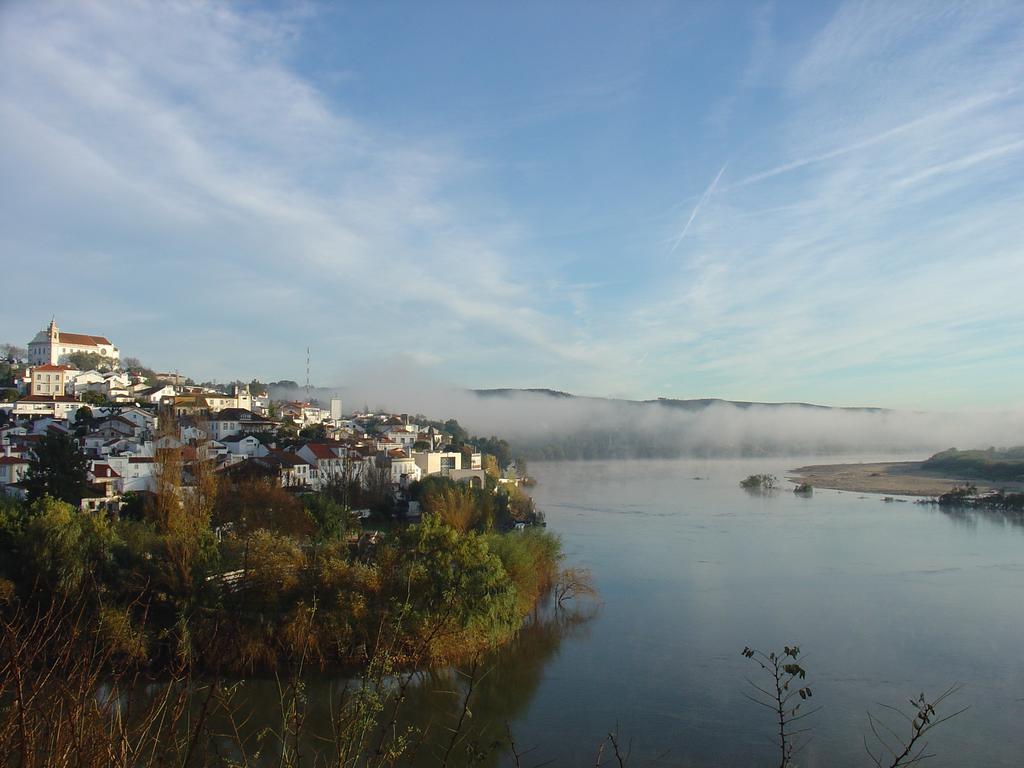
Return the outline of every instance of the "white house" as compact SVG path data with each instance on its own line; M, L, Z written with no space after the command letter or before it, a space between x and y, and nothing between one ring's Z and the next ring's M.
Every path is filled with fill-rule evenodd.
M106 337L84 334L61 332L53 318L47 328L39 332L28 345L28 354L30 365L59 364L67 355L80 352L96 354L109 360L114 368L118 365L120 354L119 350Z
M86 391L100 391L99 387L103 385L105 381L103 376L100 372L93 370L88 371L82 371L75 373L69 373L66 377L66 393L72 395L79 396Z
M82 440L82 449L87 456L100 457L124 452L129 447L130 442L127 438L117 437L111 437L106 434L98 432L94 432L86 435Z
M18 418L26 418L51 416L57 419L67 420L82 406L81 402L72 397L63 394L50 396L40 395L30 395L17 400L11 413Z
M219 442L224 445L228 452L233 455L247 457L258 457L267 455L268 451L257 438L251 435L245 435L238 434L225 438Z
M139 407L122 409L118 415L122 419L129 421L144 432L153 433L157 430L159 422L156 415L140 408Z
M275 430L276 426L273 422L262 419L250 410L232 407L223 409L209 418L209 426L213 439L221 441L228 437L239 434L250 434Z
M418 438L418 431L412 431L402 428L388 430L383 437L388 441L396 444L403 449L410 450Z
M16 438L24 436L28 434L28 430L24 427L20 426L10 426L0 430L0 454L5 455L10 455L12 451L12 445L16 442Z
M323 443L307 443L298 450L297 454L312 465L316 469L313 484L316 490L322 488L333 481L352 476L351 469L346 465L345 450L344 446L334 446Z
M93 485L104 488L104 498L109 499L123 493L123 486L122 479L118 473L105 461L93 460L89 470L90 480Z
M0 490L15 495L22 495L14 489L8 487L15 483L20 482L24 477L28 469L29 464L28 460L20 457L8 456L0 456Z
M411 483L420 480L422 475L422 470L416 463L415 459L400 452L392 455L390 459L390 471L392 484L398 485L401 487L406 487Z
M144 427L140 426L131 420L119 415L110 417L106 419L96 426L93 433L100 435L109 439L132 438L141 439L143 436Z
M277 404L277 413L282 418L292 419L301 426L307 426L322 423L330 418L330 412L308 403L294 401L290 402L282 402Z
M423 476L438 474L446 475L452 470L462 469L461 464L462 455L458 452L423 452L413 452L412 456L416 464L421 470Z
M132 382L130 376L126 373L118 371L111 371L102 374L104 379L104 383L99 391L109 394L116 390L128 392Z
M166 399L173 399L176 394L176 389L171 385L164 385L153 387L144 385L133 387L132 395L135 400L141 403L145 403L159 405Z
M289 487L310 487L313 480L313 467L308 462L291 452L280 450L271 450L266 457L257 460L265 463L269 466L276 467L278 471L278 475L282 486Z
M136 491L155 491L156 485L156 460L152 457L123 455L105 457L105 463L121 477L121 493Z

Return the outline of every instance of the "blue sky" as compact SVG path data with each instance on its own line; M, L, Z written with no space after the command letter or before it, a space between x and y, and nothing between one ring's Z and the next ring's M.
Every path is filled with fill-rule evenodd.
M380 366L473 387L551 387L594 395L716 397L930 408L1014 407L1024 396L1024 5L1009 3L394 3L328 4L11 2L0 7L0 245L4 283L0 340L24 343L54 315L66 330L106 334L128 354L202 378L303 378L308 344L317 383L344 383Z

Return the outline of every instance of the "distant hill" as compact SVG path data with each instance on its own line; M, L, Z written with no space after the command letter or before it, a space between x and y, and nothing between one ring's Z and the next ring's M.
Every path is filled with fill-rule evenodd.
M800 402L776 402L736 401L717 398L706 398L684 399L660 397L648 400L636 400L582 396L562 391L545 388L495 388L471 390L476 394L483 397L513 397L522 393L544 395L552 398L585 401L629 404L642 406L647 405L657 405L691 411L696 411L715 405L729 405L740 408L761 407L795 407L811 409L879 413L888 409L868 407L829 406Z

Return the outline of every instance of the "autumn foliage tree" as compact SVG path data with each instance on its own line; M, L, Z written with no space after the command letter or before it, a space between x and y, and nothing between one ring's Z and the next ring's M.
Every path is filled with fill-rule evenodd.
M245 532L263 529L300 537L313 533L313 520L297 497L272 479L251 477L221 484L215 519L216 524L232 523L239 532Z
M189 594L194 588L197 568L211 555L214 548L211 520L217 497L217 477L203 447L196 449L194 459L185 466L182 446L160 449L157 456L155 500L153 506L153 521L158 533L163 536L166 561L166 575L169 588L177 594Z

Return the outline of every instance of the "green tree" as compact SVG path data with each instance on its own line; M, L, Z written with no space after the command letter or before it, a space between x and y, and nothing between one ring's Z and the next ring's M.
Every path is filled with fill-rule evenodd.
M74 422L76 436L81 437L93 429L94 419L92 409L88 405L84 405L76 410Z
M0 495L0 577L6 576L12 579L15 575L15 567L22 559L19 554L19 549L22 531L27 520L27 512L26 505L14 498L6 495Z
M278 428L275 437L276 441L280 447L290 447L296 445L299 441L299 433L297 428L293 422L282 422Z
M299 584L304 562L303 553L296 540L290 536L265 529L261 529L253 532L247 539L246 578L247 598L262 607L270 607L280 604L289 604L288 593L295 591Z
M106 396L99 392L88 390L82 393L81 398L82 402L94 406L104 406L110 404Z
M452 436L452 444L458 446L466 442L469 438L468 432L461 426L457 420L450 419L444 423L444 431Z
M342 537L353 526L351 513L348 507L336 501L326 494L319 493L307 495L302 499L307 513L313 521L315 527L314 536L318 541L331 541Z
M513 483L502 483L497 489L495 496L495 505L497 509L499 519L503 522L535 522L539 517L532 499L526 492Z
M322 424L315 424L302 428L299 433L299 436L306 440L324 440L327 436L326 426Z
M20 547L27 572L40 577L52 588L65 594L74 594L81 588L87 577L102 577L109 572L118 538L108 519L101 513L81 512L69 504L46 496L31 504Z
M63 356L62 361L75 367L82 371L111 369L113 366L112 360L97 353L75 352Z
M61 432L53 432L42 437L35 446L25 478L29 501L35 501L49 496L77 507L85 494L88 483L87 475L88 463L74 438Z
M508 442L494 436L487 438L473 438L473 442L477 447L480 452L493 455L497 462L499 468L503 469L509 465L512 461L512 455L510 446Z
M469 629L484 637L499 637L517 625L520 619L516 609L516 590L498 556L489 549L486 539L476 533L462 534L429 514L420 525L410 527L399 535L399 546L404 552L401 569L393 583L402 596L410 595L413 622L423 627L432 626L436 629L438 620L448 624L450 629ZM443 630L436 635L441 642L448 643L450 639Z

